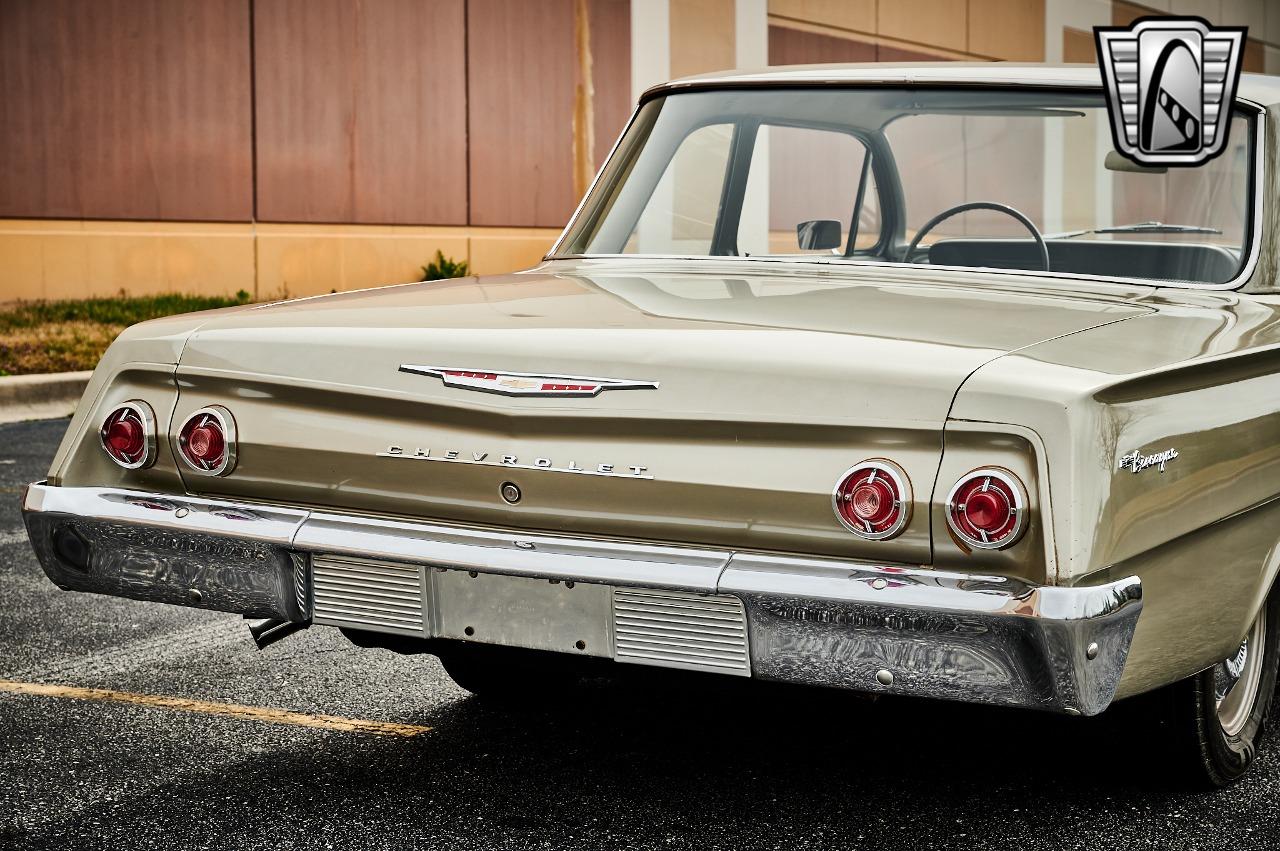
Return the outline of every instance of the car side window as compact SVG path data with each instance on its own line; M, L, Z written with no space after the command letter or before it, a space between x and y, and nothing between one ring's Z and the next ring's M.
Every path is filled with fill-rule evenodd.
M738 233L739 253L754 255L819 254L844 254L859 201L859 186L866 180L858 216L855 249L868 249L879 242L880 226L879 206L867 148L852 134L816 128L762 125L756 133ZM797 235L806 232L823 236L807 246Z

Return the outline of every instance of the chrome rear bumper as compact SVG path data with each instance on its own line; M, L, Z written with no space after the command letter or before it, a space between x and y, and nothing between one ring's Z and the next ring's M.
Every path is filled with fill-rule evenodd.
M495 642L523 644L518 612L529 599L546 597L543 586L578 587L582 594L540 602L545 610L568 611L566 624L594 625L595 634L576 651L632 662L736 673L763 678L878 692L1026 707L1089 715L1105 710L1115 694L1142 604L1137 577L1098 586L1067 588L1033 585L1017 579L849 562L559 537L342 515L327 512L121 490L52 487L40 482L28 487L23 518L46 575L63 588L271 617L420 636L486 640L451 615L457 605L486 618ZM511 582L466 587L465 577L521 576L540 583Z

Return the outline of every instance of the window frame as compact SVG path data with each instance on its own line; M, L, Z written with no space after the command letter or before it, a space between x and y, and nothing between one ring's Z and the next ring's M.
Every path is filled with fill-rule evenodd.
M765 255L771 259L802 259L813 256L851 259L859 254L869 255L879 252L886 244L888 240L879 172L881 156L877 156L877 148L884 149L879 133L874 137L851 129L785 122L770 122L756 120L735 122L734 148L738 155L730 155L716 226L716 235L731 243L735 253L718 253L715 249L730 247L713 237L711 256L748 259L761 256L737 253L737 240L742 208L755 154L758 132L761 127L789 128L834 133L851 138L861 145L864 156L864 163L857 190L853 198L852 221L856 221L865 202L867 169L865 164L869 158L877 203L881 211L880 228L876 242L871 246L860 250L853 247L856 235L850 226L850 237L840 255L809 254ZM751 129L748 137L739 139L739 135L747 125ZM732 229L725 228L727 222L732 222Z

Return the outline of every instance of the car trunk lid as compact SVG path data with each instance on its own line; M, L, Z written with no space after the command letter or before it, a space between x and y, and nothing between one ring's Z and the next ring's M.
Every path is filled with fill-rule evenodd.
M831 509L831 491L844 470L867 457L889 457L907 469L918 502L929 499L940 456L942 427L957 389L978 366L1011 350L1139 314L1120 288L1096 297L891 279L854 281L810 274L732 276L577 269L402 286L275 305L211 321L189 339L179 367L179 417L205 404L225 404L236 416L240 444L238 467L229 478L186 477L194 492L494 526L921 562L929 561L929 512L919 508L904 534L894 541L861 541L840 526ZM501 495L507 482L520 490L514 504ZM598 388L594 378L631 386Z

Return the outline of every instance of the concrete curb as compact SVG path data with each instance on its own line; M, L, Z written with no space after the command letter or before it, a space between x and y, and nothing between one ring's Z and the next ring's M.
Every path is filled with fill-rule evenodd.
M92 371L0 377L0 422L15 422L24 420L60 417L71 413L84 392Z

